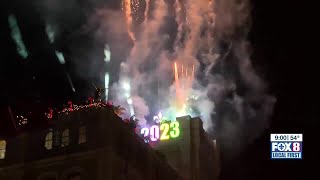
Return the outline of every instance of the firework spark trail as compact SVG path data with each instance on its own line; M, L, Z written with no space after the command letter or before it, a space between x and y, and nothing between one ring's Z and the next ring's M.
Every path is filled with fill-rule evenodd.
M183 65L181 65L181 77L185 76L184 75L184 72Z
M135 0L132 0L131 2L131 6L133 10L132 13L136 13L139 8L139 1Z
M177 37L174 43L176 52L179 60L182 60L183 64L190 66L198 65L198 60L196 59L196 55L199 49L202 49L204 45L206 48L210 48L209 43L212 47L212 41L213 37L208 32L207 37L201 38L201 30L203 26L207 27L211 27L214 23L214 19L208 17L214 17L214 12L212 7L213 1L203 0L196 1L194 0L187 0L184 5L186 10L186 15L185 13L186 18L183 18L183 13L181 12L182 6L179 0L176 0L174 5L176 13L176 20L178 24L178 28ZM183 34L187 33L187 36L183 42L181 42ZM205 19L211 19L210 20L205 21ZM210 22L211 24L207 24Z
M147 37L149 40L153 38L154 38L153 35L157 35L160 28L160 26L161 26L165 16L168 14L167 6L164 0L160 0L155 2L155 6L156 8L154 10L154 18L153 20L148 22L148 26L144 28L147 34ZM147 10L149 11L149 8ZM146 13L147 15L148 13L148 12ZM149 4L147 5L149 6Z
M132 49L128 58L128 65L133 74L133 76L138 76L138 67L142 65L145 61L151 51L150 46L156 41L162 42L158 35L159 30L161 26L165 16L167 13L167 9L166 5L164 1L160 0L155 2L154 16L155 18L151 21L146 21L144 22L145 26L143 27L142 34L138 41L136 41Z
M162 0L158 0L160 1L155 1L155 7L152 12L155 17L151 20L146 20L149 18L145 18L143 24L141 31L141 36L134 41L134 44L127 59L127 61L121 70L121 79L130 79L130 82L135 82L129 85L131 86L132 104L136 117L139 119L141 124L144 124L146 121L144 117L149 114L149 109L144 99L139 96L139 88L149 81L146 74L140 70L141 65L145 64L148 59L147 59L151 52L153 50L162 44L163 40L158 34L165 17L168 13L166 3ZM129 14L128 9L128 0L124 1L126 15ZM132 22L132 18L126 16L127 23ZM148 14L149 8L146 8L145 14ZM147 1L147 7L149 7L149 1Z
M179 66L177 62L174 62L173 67L174 76L175 82L174 80L175 87L175 91L176 95L175 99L176 111L179 112L180 115L184 115L184 110L187 105L187 99L189 96L191 92L193 82L194 68L194 64L192 67L191 73L190 75L190 70L188 67L181 64L181 68ZM179 73L179 69L181 69L181 71ZM189 73L188 74L188 69L189 69Z
M211 33L206 35L210 37L205 37L201 38L201 31L203 26L208 27L212 27L212 24L214 24L214 14L212 6L213 1L203 0L188 0L183 4L176 0L174 5L176 14L176 21L178 24L178 28L177 37L175 40L174 44L177 55L176 62L177 60L180 65L181 63L181 72L177 74L181 74L180 78L175 78L175 84L180 84L175 86L176 90L176 99L178 106L176 107L178 111L181 111L181 107L187 103L187 98L191 95L194 78L195 64L197 68L198 62L196 55L199 49L208 48L212 40ZM188 33L184 41L181 41L184 33ZM186 9L185 16L182 11L182 7ZM177 70L180 70L180 68L177 66ZM179 65L175 62L175 66ZM175 69L174 73L177 73Z
M198 47L201 31L201 27L203 23L203 11L205 11L208 7L208 0L196 0L198 1L192 0L187 0L186 5L187 10L186 19L186 26L188 27L189 31L188 37L185 43L185 44L184 54L187 54L187 56L194 57L198 51ZM196 63L196 59L192 58L193 63L192 64Z
M180 3L179 0L176 0L174 4L175 11L176 15L176 18L175 18L178 25L177 34L177 36L175 40L174 45L175 47L179 47L180 42L182 38L184 23L184 21L182 13L182 8Z
M250 136L264 126L270 112L269 97L265 97L265 93L261 86L261 81L250 65L250 56L247 51L247 22L250 10L248 0L239 1L231 0L216 1L212 0L175 0L176 23L178 31L173 46L173 51L167 51L167 47L162 47L163 37L167 38L171 35L159 30L162 25L166 25L163 20L164 16L169 15L163 0L154 0L155 5L149 6L150 0L146 0L146 8L144 14L144 21L141 25L141 30L133 46L125 64L128 68L125 75L121 67L121 78L126 78L130 80L132 88L131 94L138 99L132 99L137 118L145 122L144 118L150 112L145 99L155 100L156 96L152 97L154 83L160 76L164 82L159 86L158 93L162 102L159 106L163 114L171 119L181 116L181 104L184 110L184 102L192 103L185 111L192 116L200 116L203 121L203 129L213 131L224 142L232 144L230 147L234 150L234 142L248 141L240 138L243 133L243 126L246 130L245 135ZM217 60L223 62L229 52L232 53L231 60L238 61L229 65L237 69L241 72L231 72L230 76L226 77L225 73L221 72L212 73ZM243 79L248 91L244 96L237 94L236 87ZM220 40L232 42L227 51L221 46ZM154 64L151 60L159 61L157 69L152 69ZM122 101L124 93L118 93L118 89L114 89ZM207 69L198 71L200 64ZM150 12L152 6L152 18L147 19ZM205 78L197 79L195 73ZM232 97L226 96L230 92L234 93ZM261 102L261 109L255 105ZM188 101L180 97L189 97ZM174 75L174 84L171 82ZM170 88L165 87L170 83ZM227 100L228 106L224 106ZM247 127L253 132L247 131ZM193 100L190 101L190 94Z
M49 40L52 45L55 41L55 32L51 25L47 23L46 26L46 33ZM56 50L55 49L55 53L60 63L60 64L64 65L66 63L64 57L63 53ZM74 86L71 78L69 73L65 70L66 75L71 89L72 89L73 92L77 91L76 90Z
M128 33L132 41L133 41L137 40L135 38L135 36L131 29L132 27L132 16L131 5L131 1L129 0L124 0L123 2L124 8L123 8L125 13L127 28Z
M133 11L132 13L134 14L138 12L140 8L140 0L132 0L131 3L131 4ZM135 18L136 22L139 18L139 16L136 16Z
M23 41L21 32L15 15L11 14L8 18L9 28L10 26L11 32L11 36L14 41L16 45L16 48L17 52L22 58L27 59L29 55L29 54Z
M150 0L145 0L146 4L146 5L144 13L144 26L146 24L148 20L149 6Z
M200 41L207 41L207 39L201 39L201 29L204 23L206 23L204 15L208 10L208 0L200 0L200 2L193 0L188 0L185 5L176 0L175 4L176 16L176 20L178 24L178 32L177 37L174 43L176 57L174 65L174 71L176 94L175 103L177 112L183 110L189 96L192 90L192 86L194 79L194 73L196 70L198 63L196 55L199 49ZM151 52L152 43L161 43L161 38L154 38L158 36L158 32L163 21L164 16L168 13L167 10L166 3L161 0L155 2L155 7L153 14L154 19L150 21L148 20L149 6L150 1L146 0L146 8L144 14L144 19L141 37L137 40L135 42L127 61L127 66L130 67L127 76L129 75L134 80L135 84L132 84L132 95L137 95L138 88L142 86L145 82L145 74L139 71L139 67L146 62L146 59ZM127 15L132 13L129 11L130 4L130 0L125 0L124 2L127 24L132 23L132 17ZM185 34L186 29L188 29L187 39L181 42L183 34ZM184 13L181 6L186 6L186 16Z
M192 72L191 79L192 83L194 79L194 73L195 67L196 66L192 65Z
M16 124L12 111L10 106L8 106L8 110L10 115L10 118L14 126L15 130L17 130Z
M206 27L207 31L207 33L203 36L202 37L199 45L199 49L205 50L207 51L206 54L203 54L206 60L209 64L215 64L215 62L218 56L219 55L214 52L214 47L215 47L214 43L215 43L213 32L214 29L216 24L216 15L214 11L215 5L215 1L211 0L209 2L208 8L204 15L204 26Z
M177 62L174 63L174 67L175 83L176 99L176 108L179 109L180 109L183 103L182 100L180 88L180 83L179 78L178 67Z
M208 16L214 16L214 12L212 6L213 2L206 0L197 0L199 1L191 0L187 0L185 4L186 14L185 13L186 19L182 18L181 7L178 0L175 2L175 7L177 15L178 31L177 37L175 44L176 48L179 48L180 40L181 42L181 37L187 28L187 37L183 43L183 48L177 49L178 53L178 56L183 56L179 59L183 59L185 64L189 65L197 64L196 54L201 47L198 47L202 44L207 44L201 41L204 41L212 43L212 37L201 38L201 29L203 25L207 26L209 21L205 21L206 17L208 20ZM209 37L212 34L208 34ZM211 22L215 20L211 20Z
M68 72L67 75L68 81L70 85L73 92L75 92L75 88L72 81L70 76Z

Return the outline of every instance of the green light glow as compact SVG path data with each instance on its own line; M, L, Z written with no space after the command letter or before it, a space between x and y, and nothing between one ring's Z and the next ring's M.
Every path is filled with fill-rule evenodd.
M55 51L55 53L58 59L61 64L65 64L65 60L63 54L61 52L57 51Z
M22 58L26 59L28 56L28 51L27 51L25 46L23 42L19 27L15 16L14 15L10 15L8 18L9 28L10 26L11 32L11 36L14 41L16 44L17 48L17 52Z
M164 140L168 140L179 137L180 135L180 126L178 121L173 121L169 123L161 123L160 125L160 129L158 125L154 125L149 128L147 127L142 128L140 132L144 137L145 137L149 136L151 141L156 141L160 139L162 141ZM160 138L159 137L160 135Z
M170 132L170 136L171 138L175 138L179 136L180 134L179 122L177 121L173 121L175 122L171 122L170 125L171 131Z
M186 115L190 115L192 113L190 113L186 110L176 111L176 109L174 108L168 108L170 109L166 109L166 110L163 114L164 118L163 116L162 121L166 120L167 121L172 121L172 118L174 121L177 117L181 117Z
M46 32L48 37L51 44L54 42L55 38L55 33L51 25L50 24L46 24Z
M186 105L184 104L182 109L176 112L176 117L179 117L184 116L188 114L186 111Z

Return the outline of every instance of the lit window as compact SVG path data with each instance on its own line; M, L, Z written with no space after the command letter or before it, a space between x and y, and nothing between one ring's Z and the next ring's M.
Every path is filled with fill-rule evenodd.
M52 149L53 137L53 133L51 129L47 134L45 138L45 148L48 150Z
M61 146L64 147L69 145L69 129L65 129L62 134L62 137Z
M81 126L79 129L79 136L78 143L81 144L86 142L86 127L85 126Z
M4 159L5 158L6 148L6 141L4 140L0 140L0 159Z

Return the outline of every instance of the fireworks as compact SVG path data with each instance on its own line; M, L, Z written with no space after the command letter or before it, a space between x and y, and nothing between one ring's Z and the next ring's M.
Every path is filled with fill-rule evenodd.
M146 0L146 5L144 15L144 22L147 22L148 18L149 6L150 0Z
M18 25L17 19L16 19L15 15L10 15L8 18L9 28L10 26L11 32L11 36L15 43L17 48L16 47L17 52L23 59L27 59L29 55L29 54L22 39L22 37L19 26Z
M26 117L22 116L17 116L19 126L20 126L24 125L28 123L28 119Z
M133 12L133 13L137 13L137 12L140 8L140 1L138 0L133 0L131 1L131 5Z
M104 77L105 81L105 100L108 101L109 95L109 86L110 76L108 72L106 73L105 74L105 79Z
M130 81L127 79L122 79L120 85L121 83L121 92L125 97L127 101L127 103L129 107L130 114L131 116L134 115L133 101L131 93L131 88Z
M53 44L54 44L55 40L55 32L53 28L50 24L46 24L46 33L50 43ZM66 63L65 58L62 52L61 52L57 50L55 50L56 58L57 56L59 63L60 61L60 64L64 65ZM70 86L73 92L77 91L76 90L74 86L71 78L68 72L66 72L66 75Z
M123 0L122 3L122 11L124 11L125 15L126 22L127 26L127 30L131 40L136 41L136 39L135 35L132 30L133 22L133 17L137 22L139 19L139 10L141 10L140 4L140 0ZM149 6L150 0L146 0L145 3L144 20L144 22L145 24L148 18L147 17L149 10ZM136 14L136 15L134 18L133 15Z
M111 53L110 48L108 44L105 45L104 54L104 60L106 63L110 62L111 58Z
M187 99L189 95L191 90L194 77L194 64L191 69L186 66L181 65L181 71L179 71L179 66L176 61L174 64L175 89L176 95L175 103L176 109L177 114L180 116L185 115L185 113L187 106Z
M208 6L211 1L205 0L200 3L190 2L192 1L183 2L175 0L174 5L176 17L176 21L178 24L178 29L177 36L174 42L174 51L171 57L178 57L177 62L173 63L174 83L175 97L171 99L171 93L169 99L165 99L166 102L157 105L160 109L166 108L163 112L165 116L175 119L174 115L182 116L191 111L190 108L192 103L188 102L188 99L191 95L193 82L194 82L195 65L198 64L196 55L198 50L202 48L202 39L201 30L204 23L203 18L205 18L207 11L213 11ZM150 0L145 0L145 8L143 13L144 20L141 24L135 23L135 27L139 28L139 38L136 39L135 35L132 31L133 21L138 13L143 11L139 0L123 0L122 9L124 13L127 26L127 30L130 37L134 42L134 44L127 59L128 68L120 76L130 83L135 83L134 88L129 89L127 85L123 83L122 91L118 95L126 97L128 106L134 106L137 110L140 105L130 99L131 95L135 97L145 95L135 92L140 90L139 86L145 86L144 78L149 79L147 71L137 69L152 60L151 56L159 52L153 52L153 49L159 48L159 46L164 46L161 29L165 21L165 17L169 15L170 4L165 1L157 1L151 2L153 6L150 6ZM169 62L171 59L164 56L159 56L159 60ZM158 84L158 94L162 94L162 84ZM165 104L170 104L169 107L160 107ZM171 66L165 66L166 72ZM156 72L162 72L163 69L157 69ZM187 23L185 19L188 15L189 19ZM143 113L149 113L149 110L141 113L147 116ZM171 81L171 79L166 79L163 81ZM148 20L148 15L153 18ZM160 121L158 119L154 121Z
M132 27L132 16L131 5L131 1L129 0L124 0L123 2L123 6L122 10L123 9L125 13L125 15L127 26L127 30L130 37L132 41L136 41L135 36L131 29Z
M61 64L65 64L65 60L63 54L60 52L56 50L55 49L55 53L58 59Z
M51 44L53 44L55 40L55 33L52 26L50 24L46 24L46 33Z

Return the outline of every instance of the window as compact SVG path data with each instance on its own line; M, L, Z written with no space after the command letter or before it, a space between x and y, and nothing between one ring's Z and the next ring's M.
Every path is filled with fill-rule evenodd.
M45 148L48 150L52 149L53 137L53 133L51 129L50 130L47 134L45 138Z
M6 141L4 140L0 140L0 159L4 159L5 158L6 148Z
M69 129L65 129L62 134L62 137L61 146L64 147L69 145L69 137L70 139L69 134Z
M86 127L85 126L81 126L79 129L79 136L78 143L81 144L86 142Z

